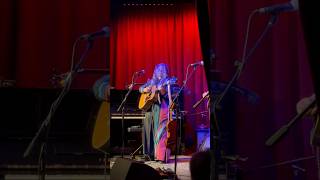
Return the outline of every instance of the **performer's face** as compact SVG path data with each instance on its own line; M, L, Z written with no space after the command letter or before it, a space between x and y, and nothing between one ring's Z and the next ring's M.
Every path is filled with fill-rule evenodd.
M162 74L158 72L156 75L157 79L160 80L162 79Z
M165 67L159 67L157 70L156 75L157 79L161 80L161 79L165 78L167 73Z
M154 74L155 78L159 80L166 78L168 75L168 70L166 65L164 64L159 64L155 67Z

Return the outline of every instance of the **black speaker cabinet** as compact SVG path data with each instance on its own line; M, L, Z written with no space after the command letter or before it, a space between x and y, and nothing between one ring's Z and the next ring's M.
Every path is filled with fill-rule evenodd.
M160 175L156 170L149 166L142 163L131 160L130 159L118 158L113 166L111 170L111 180L132 180L145 179L145 180L149 179L156 180L160 180Z

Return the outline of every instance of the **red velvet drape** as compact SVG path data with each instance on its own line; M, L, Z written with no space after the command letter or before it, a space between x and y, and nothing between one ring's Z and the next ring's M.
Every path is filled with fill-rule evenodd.
M172 6L130 6L122 7L121 10L113 20L111 40L111 74L113 86L118 89L124 89L126 85L131 82L131 77L134 72L143 69L147 70L145 76L138 79L138 82L145 82L152 76L153 70L155 65L162 62L169 64L170 74L178 78L178 84L181 85L185 77L187 65L201 60L201 55L197 19L194 6L191 4L176 4ZM197 67L187 84L187 88L183 92L185 96L184 110L188 110L191 115L193 111L199 111L203 110L203 106L196 110L192 110L192 104L196 102L207 88L203 67ZM191 72L193 68L189 68L189 73ZM193 120L191 124L196 125Z
M295 106L299 99L312 94L312 80L310 76L309 65L307 59L303 34L299 17L299 12L292 12L280 13L274 26L262 41L260 45L253 54L239 80L238 85L244 88L252 90L260 96L260 101L256 104L251 104L244 98L238 95L237 110L234 121L235 125L232 132L235 132L235 154L249 157L247 162L240 163L245 170L245 179L293 179L294 170L291 163L277 167L262 169L256 169L264 165L269 165L281 162L311 155L313 154L312 148L309 143L310 131L313 123L308 119L299 121L284 137L279 143L272 147L266 147L265 142L273 133L283 125L287 123L296 115ZM227 1L223 0L209 0L210 4L212 37L211 43L215 49L217 58L216 65L217 69L221 71L221 76L223 80L229 80L232 74L235 70L233 62L241 57L248 16L254 9L280 3L288 2L284 0L275 0L271 1L267 0L260 1L250 0L242 1L244 0ZM252 47L253 43L261 32L267 21L269 14L258 14L253 19L249 39L249 48ZM315 159L302 161L296 164L303 168L307 168L305 173L299 172L303 179L316 179L316 164Z
M17 81L17 87L38 88L43 88L52 87L51 80L53 73L64 73L69 71L71 57L72 45L76 38L81 35L99 30L104 26L109 24L109 10L110 4L109 0L95 0L91 1L83 0L66 0L47 1L35 0L21 1L1 0L0 6L0 79L12 79ZM106 69L109 64L108 59L108 39L97 39L83 67L90 68ZM93 82L105 72L84 72L77 78L73 87L82 88L87 88L91 86ZM81 51L82 44L78 50L78 55Z

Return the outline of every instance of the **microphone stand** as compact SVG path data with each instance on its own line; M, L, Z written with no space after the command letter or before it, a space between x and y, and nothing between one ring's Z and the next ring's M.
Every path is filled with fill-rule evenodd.
M117 109L117 113L118 112L121 110L122 117L121 122L122 129L121 133L122 141L121 156L123 159L124 155L124 148L125 144L124 139L124 118L125 104L129 95L132 91L135 84L134 80L135 82L136 73L134 73L132 77L132 81L130 85L128 86L128 90L124 98L121 103Z
M242 58L241 61L242 62L236 61L235 64L237 67L237 69L234 75L227 85L222 93L211 103L213 105L209 108L213 108L210 114L210 119L212 120L210 130L210 131L214 133L210 133L210 144L214 147L210 148L211 150L211 172L210 179L213 180L218 180L218 172L217 159L218 142L220 138L220 133L219 124L217 120L216 110L225 96L226 94L239 78L243 70L246 63L249 58L253 53L267 33L275 23L277 18L277 14L272 14L265 28L253 46L247 54L247 46L249 31L251 23L252 17L258 12L257 8L256 10L252 11L250 15L249 15L247 27L245 40Z
M39 129L28 146L24 153L24 157L25 157L29 156L31 152L34 148L35 144L36 141L41 140L41 146L39 154L38 165L38 169L39 179L41 180L45 180L47 159L46 160L47 154L47 145L49 137L50 130L52 118L54 115L62 100L69 91L72 83L72 81L77 73L78 73L79 69L92 46L92 41L87 40L87 45L85 50L82 54L79 61L76 65L75 67L71 66L71 70L68 74L67 76L65 85L57 98L52 104L49 111L48 115L42 123ZM73 48L72 63L73 61L75 51L75 47L76 47L81 38L78 38L75 42Z
M177 163L177 152L181 150L180 149L179 147L181 142L181 120L183 116L181 115L176 114L176 118L177 116L179 119L179 139L178 136L178 131L176 131L176 143L175 156L174 172L176 175ZM191 64L190 63L187 67L187 69L185 79L183 82L183 84L180 88L176 95L174 97L172 101L174 103L176 102L179 96L182 91L186 86L187 82L195 71L197 66L193 66L193 70L189 76L189 69L191 66ZM181 113L180 111L177 112ZM179 104L178 102L177 104Z

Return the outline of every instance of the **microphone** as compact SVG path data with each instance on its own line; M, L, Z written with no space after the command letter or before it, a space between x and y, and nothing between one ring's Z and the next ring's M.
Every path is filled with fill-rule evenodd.
M259 8L258 11L260 13L277 13L291 11L295 11L299 9L299 4L298 0L291 0L290 2L286 3L279 4L271 6L263 7L264 8Z
M140 75L141 75L145 73L145 70L143 69L139 71L137 71L133 74Z
M205 65L204 64L204 62L202 61L201 61L194 63L190 64L190 66L195 67L200 65L201 66Z
M80 39L91 40L92 40L98 37L109 37L110 35L110 28L107 26L104 27L99 31L93 33L87 34L81 36Z

